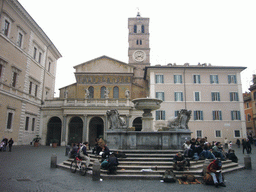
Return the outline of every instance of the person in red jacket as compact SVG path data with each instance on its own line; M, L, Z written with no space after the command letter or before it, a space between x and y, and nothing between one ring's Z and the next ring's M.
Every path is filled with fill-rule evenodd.
M221 174L222 165L220 160L218 159L213 160L208 166L207 169L207 173L208 173L212 176L214 183L215 187L221 186L226 187L226 186L223 181L222 172Z

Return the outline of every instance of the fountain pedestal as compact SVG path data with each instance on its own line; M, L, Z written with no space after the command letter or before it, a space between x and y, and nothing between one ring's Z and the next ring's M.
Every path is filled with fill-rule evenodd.
M139 110L143 110L144 111L142 119L142 132L149 131L153 131L153 119L151 111L154 110L159 109L162 102L162 100L153 98L138 98L140 99L135 99L131 101L135 104L134 105L135 109Z

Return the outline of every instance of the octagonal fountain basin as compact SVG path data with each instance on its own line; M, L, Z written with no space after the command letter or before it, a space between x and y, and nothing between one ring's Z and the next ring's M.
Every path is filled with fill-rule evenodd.
M140 110L155 110L160 108L161 107L160 105L162 102L162 100L154 98L140 98L136 99L132 100L132 101L134 104L135 109Z

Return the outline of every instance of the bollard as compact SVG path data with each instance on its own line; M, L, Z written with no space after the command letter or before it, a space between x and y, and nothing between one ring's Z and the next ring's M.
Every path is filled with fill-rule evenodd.
M210 163L209 159L205 159L205 161L203 165L203 174L202 172L203 176L206 175L207 168Z
M247 154L246 156L245 154L244 161L245 169L252 169L251 162L251 157Z
M51 168L57 168L57 158L56 154L52 154L51 159Z
M100 164L98 160L96 160L93 165L92 174L92 180L95 181L99 181L100 179Z

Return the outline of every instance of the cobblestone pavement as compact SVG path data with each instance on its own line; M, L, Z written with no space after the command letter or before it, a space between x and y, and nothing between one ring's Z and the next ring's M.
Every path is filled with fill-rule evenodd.
M67 170L56 168L50 168L51 158L52 154L56 154L58 163L59 163L67 159L65 155L65 147L52 148L48 146L39 146L38 148L30 146L13 146L12 152L0 152L0 192L46 191L44 192L59 191L63 192L70 191L107 192L108 191L114 192L123 191L138 191L142 192L157 191L207 191L228 191L237 192L244 191L256 192L256 147L252 145L252 152L251 156L252 164L252 170L242 170L225 174L226 188L219 188L217 189L213 186L209 186L201 184L189 185L181 185L177 183L163 183L159 180L114 180L92 181L91 176L82 176L77 173L74 174ZM240 165L244 165L244 157L242 153L242 148L238 149L235 147L237 157L238 156Z

